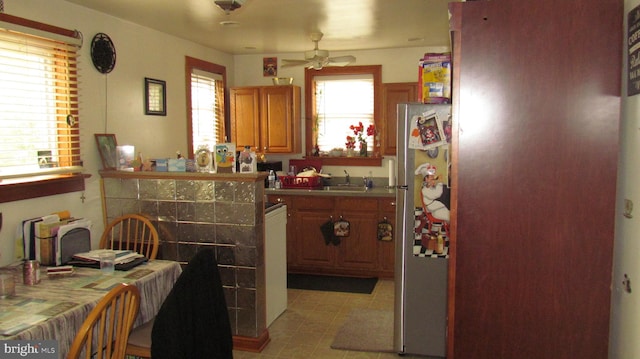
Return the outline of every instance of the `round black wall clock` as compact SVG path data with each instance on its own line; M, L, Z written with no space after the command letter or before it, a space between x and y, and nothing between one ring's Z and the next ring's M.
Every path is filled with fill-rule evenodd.
M116 60L116 50L109 36L103 33L99 33L94 36L91 45L91 58L95 68L101 73L105 74L111 72L115 66Z

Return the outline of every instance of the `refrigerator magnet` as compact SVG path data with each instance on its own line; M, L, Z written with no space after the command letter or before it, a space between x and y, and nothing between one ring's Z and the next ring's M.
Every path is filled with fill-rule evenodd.
M446 138L443 131L442 120L438 118L438 113L434 110L430 110L418 116L414 116L411 120L410 125L410 136L408 144L409 148L421 150L425 151L446 144Z

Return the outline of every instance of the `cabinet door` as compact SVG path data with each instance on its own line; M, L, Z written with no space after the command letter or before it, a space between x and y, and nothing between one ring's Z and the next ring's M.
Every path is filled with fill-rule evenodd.
M293 86L273 86L261 88L261 137L262 149L267 153L291 153L300 151L300 88Z
M331 244L327 244L321 231L321 226L327 222L333 214L335 200L331 197L307 197L301 196L295 198L295 211L293 215L293 221L295 225L293 236L295 241L296 261L298 267L301 271L314 272L314 271L333 267L335 263L335 247Z
M409 83L391 83L383 84L383 124L384 128L382 132L382 152L386 155L395 155L397 144L397 104L408 102L416 102L418 99L418 82L411 82Z
M232 88L230 91L230 106L231 142L236 143L236 148L240 149L247 145L253 148L261 148L260 137L260 92L259 87L243 87L241 88Z
M379 264L381 276L389 278L393 278L395 269L395 245L397 238L394 236L391 241L378 241L378 248ZM395 203L395 198L385 198L379 200L379 212L378 216L380 221L385 220L391 223L391 227L395 229L395 212L396 208Z
M374 270L378 267L377 230L378 216L376 199L348 198L338 200L336 213L350 223L349 237L343 237L340 244L337 248L337 264L341 267L347 269L361 269Z

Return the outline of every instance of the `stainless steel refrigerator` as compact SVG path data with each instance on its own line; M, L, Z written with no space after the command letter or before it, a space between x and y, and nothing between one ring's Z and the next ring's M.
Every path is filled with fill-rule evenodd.
M394 341L394 350L399 353L446 357L448 249L449 229L449 150L451 118L450 114L451 106L447 104L419 104L398 104L397 172L398 178L396 225L395 231L396 245Z

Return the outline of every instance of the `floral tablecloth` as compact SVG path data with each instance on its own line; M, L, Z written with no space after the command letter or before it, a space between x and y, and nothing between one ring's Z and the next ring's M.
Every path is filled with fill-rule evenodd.
M58 340L60 358L65 358L69 348L87 315L108 290L121 282L136 285L140 291L141 299L140 309L134 327L146 322L154 317L182 271L178 262L159 260L154 260L127 271L117 271L110 275L104 275L99 269L83 268L76 268L73 275L57 278L47 278L45 267L41 269L41 282L33 286L23 285L21 281L16 281L16 292L14 296L0 300L0 340Z

